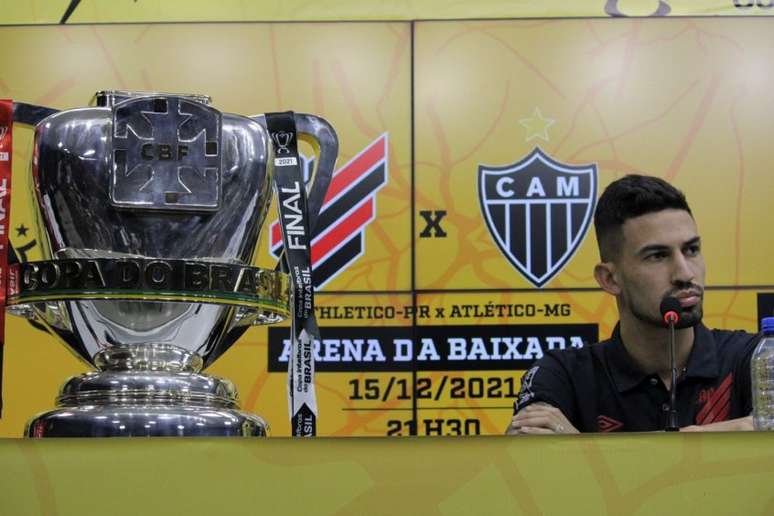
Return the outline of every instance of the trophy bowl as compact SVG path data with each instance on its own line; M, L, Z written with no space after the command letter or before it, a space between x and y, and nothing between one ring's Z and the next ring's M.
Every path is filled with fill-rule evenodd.
M59 111L15 104L15 120L36 124L31 174L44 260L14 264L9 271L9 312L35 320L97 370L69 379L61 389L56 409L34 417L27 425L27 437L112 436L265 436L268 424L259 417L240 411L234 383L202 373L252 325L277 323L290 316L291 285L285 272L252 267L261 228L272 198L273 150L263 117L224 113L211 106L209 96L107 91L96 94L96 106ZM338 148L335 132L325 120L312 115L294 114L299 137L308 139L319 153L308 198L311 228L330 182Z

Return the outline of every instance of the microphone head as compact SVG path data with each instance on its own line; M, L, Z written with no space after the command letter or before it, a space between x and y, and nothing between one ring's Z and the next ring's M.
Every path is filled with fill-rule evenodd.
M670 323L675 324L679 321L680 317L681 306L679 300L672 296L668 296L663 299L660 305L660 312L664 321L665 325L669 325Z

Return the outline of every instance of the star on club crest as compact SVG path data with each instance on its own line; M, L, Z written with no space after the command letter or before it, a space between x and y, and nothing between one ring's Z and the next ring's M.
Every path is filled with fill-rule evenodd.
M549 141L548 130L551 126L555 124L555 120L550 118L545 118L538 107L535 108L531 117L520 119L519 122L527 131L527 135L525 141L529 141L535 138L542 139L547 142Z

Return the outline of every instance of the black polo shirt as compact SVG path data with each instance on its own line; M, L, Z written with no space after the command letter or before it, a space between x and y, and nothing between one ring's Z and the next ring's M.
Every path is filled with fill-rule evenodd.
M522 386L514 406L514 413L533 402L544 401L560 409L572 424L581 432L646 431L664 430L669 410L669 391L657 374L646 375L638 367L624 346L617 326L609 340L581 348L547 352L522 378ZM710 330L699 324L695 329L694 344L686 366L677 379L676 401L680 427L696 424L707 424L747 416L752 412L750 359L759 336L740 331Z

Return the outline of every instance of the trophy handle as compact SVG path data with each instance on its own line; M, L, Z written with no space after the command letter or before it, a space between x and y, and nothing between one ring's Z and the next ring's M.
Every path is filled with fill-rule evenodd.
M34 126L47 117L60 111L56 109L38 105L19 102L13 102L13 121L19 123Z
M294 113L294 119L299 139L311 145L316 155L314 169L312 173L311 186L307 186L308 197L307 202L310 226L310 231L314 230L318 216L330 184L332 177L338 152L338 139L335 130L325 119L313 115L301 113ZM256 115L250 117L266 129L265 115Z
M310 225L310 231L314 230L318 216L329 187L332 177L338 152L338 140L335 130L327 121L317 116L301 113L295 113L295 121L300 140L304 141L312 146L316 155L311 187L308 191L308 205Z
M31 126L35 126L40 122L49 116L58 112L60 110L43 106L20 102L13 102L13 122ZM48 331L36 322L34 312L30 305L20 305L12 306L10 305L5 307L8 313L28 319L30 323L39 328ZM7 250L9 266L20 262L19 258L11 242L9 241Z

